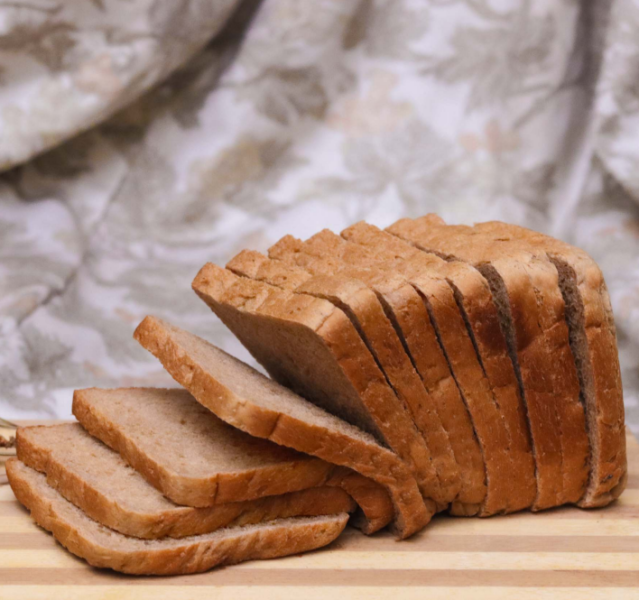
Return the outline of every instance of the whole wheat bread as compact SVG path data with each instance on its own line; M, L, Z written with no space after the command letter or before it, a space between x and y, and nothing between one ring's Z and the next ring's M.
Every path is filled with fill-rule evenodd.
M391 240L378 236L373 250L347 241L326 230L305 241L294 254L282 252L281 243L269 251L283 260L299 261L300 255L306 254L305 264L309 268L317 268L317 260L326 265L325 257L332 254L342 261L340 273L353 273L347 270L353 266L364 267L376 266L382 270L402 273L423 298L438 338L469 411L484 454L488 484L487 495L480 508L480 514L488 515L520 509L530 505L534 496L529 494L522 498L519 482L508 475L514 469L508 429L500 413L500 407L494 392L499 386L493 386L486 375L449 284L441 274L442 260L417 253L422 260L405 260L400 249L394 248Z
M166 496L178 504L199 507L249 500L296 491L324 484L333 469L331 464L251 436L227 424L197 402L186 390L145 388L92 389L76 390L73 400L73 413L88 432L116 451L137 471Z
M588 480L589 444L586 432L584 411L579 399L579 383L569 343L568 331L564 317L564 302L559 290L557 271L551 263L522 250L505 255L498 244L474 236L471 228L443 225L439 219L421 219L415 221L401 220L387 230L422 249L475 264L488 280L496 302L501 311L503 328L510 342L512 359L517 360L525 400L527 404L537 466L538 488L534 509L546 508L569 502L577 502L582 497Z
M351 512L355 511L356 503L342 488L324 486L250 501L221 504L210 507L197 508L177 505L166 498L152 486L118 454L87 433L77 422L57 425L19 428L17 432L17 457L26 465L46 475L47 483L95 521L123 534L139 538L156 539L168 536L178 538L207 533L229 526L241 526L297 516L315 516Z
M355 499L364 515L356 514L353 523L367 533L372 533L386 526L393 519L393 507L384 488L357 473L252 437L230 427L202 406L184 390L163 390L142 388L110 390L89 389L75 391L73 407L74 413L90 433L115 450L161 492L179 504L200 507L252 499L320 486L340 487Z
M429 521L432 511L427 511L414 479L406 466L395 454L378 444L373 437L309 402L198 337L152 317L146 317L134 333L137 340L160 360L169 373L184 386L206 407L228 423L254 436L269 439L277 443L352 469L384 486L391 496L395 509L395 525L399 535L405 537L421 529ZM197 290L206 297L210 288L207 278L215 273L207 275L205 270L197 280ZM363 501L355 497L356 501L363 507Z
M282 288L328 300L343 310L348 315L386 375L391 386L410 413L413 420L422 433L433 463L431 482L427 494L441 505L445 507L456 498L461 486L459 474L449 440L430 397L406 352L399 336L376 293L361 281L351 277L335 276L322 276L312 277L309 273L302 282L304 270L295 266L273 261L257 253L244 251L227 263L227 268L240 275L247 276ZM261 266L259 277L253 277L257 264Z
M308 551L325 546L335 540L343 530L348 520L348 513L315 517L304 517L276 520L268 523L220 529L216 532L178 539L144 540L122 535L97 523L68 501L46 482L45 476L26 466L17 459L10 459L6 464L8 478L15 496L30 512L36 523L53 534L57 541L74 554L82 558L94 567L108 568L125 573L143 575L170 575L202 572L221 565L233 564L248 560L274 558Z

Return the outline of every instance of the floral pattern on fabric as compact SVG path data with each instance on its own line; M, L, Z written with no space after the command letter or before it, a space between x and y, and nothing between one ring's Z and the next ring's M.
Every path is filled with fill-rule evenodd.
M68 416L72 389L83 386L174 385L157 362L131 339L135 324L149 312L176 322L250 361L244 349L190 290L190 281L204 261L224 263L243 247L264 250L287 232L303 238L325 227L338 231L360 218L384 226L399 218L436 211L451 223L502 219L545 231L586 248L604 269L616 314L629 425L639 432L639 20L639 6L632 1L516 0L217 0L72 1L34 0L0 4L0 207L0 412L4 417Z

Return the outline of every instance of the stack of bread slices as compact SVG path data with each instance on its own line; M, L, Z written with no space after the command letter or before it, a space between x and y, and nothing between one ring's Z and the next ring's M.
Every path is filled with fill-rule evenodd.
M402 219L384 231L360 221L338 235L325 230L304 242L287 235L264 254L243 250L223 268L207 263L194 279L193 288L271 376L271 380L197 336L154 317L146 317L135 331L136 340L156 357L183 389L76 390L72 409L79 423L19 429L16 459L7 464L8 477L18 499L66 548L94 565L130 573L163 574L196 572L248 559L276 557L318 548L336 540L348 521L369 535L389 525L400 539L420 531L438 511L460 516L488 516L574 504L584 508L607 506L622 493L626 480L624 410L614 324L608 293L599 268L585 252L533 231L497 222L451 227L432 214L415 220Z

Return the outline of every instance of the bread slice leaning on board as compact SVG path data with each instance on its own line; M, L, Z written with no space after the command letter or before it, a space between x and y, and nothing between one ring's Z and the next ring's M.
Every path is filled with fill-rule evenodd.
M310 551L331 543L340 535L348 521L348 513L315 517L304 517L275 520L267 523L238 527L223 528L216 532L177 539L171 538L148 540L125 536L98 524L47 484L45 476L26 466L17 459L10 459L6 464L8 478L18 501L28 509L36 523L53 534L56 539L72 553L84 559L92 566L112 569L123 573L145 575L175 575L202 572L218 566L239 563L247 560L273 558Z
M209 263L195 276L193 288L271 376L272 380L201 338L155 317L145 317L133 335L185 390L139 388L75 391L73 410L80 423L20 429L17 458L8 462L8 477L17 497L64 546L90 563L129 573L168 574L195 572L248 559L282 556L324 546L336 538L349 520L368 534L390 525L400 540L421 531L438 510L461 516L488 516L525 509L540 510L569 503L586 508L604 506L620 496L627 480L623 401L613 316L603 276L594 261L582 251L536 232L497 222L451 227L433 214L419 219L403 219L384 230L360 222L337 234L325 230L304 241L287 235L264 253L243 250L223 268Z

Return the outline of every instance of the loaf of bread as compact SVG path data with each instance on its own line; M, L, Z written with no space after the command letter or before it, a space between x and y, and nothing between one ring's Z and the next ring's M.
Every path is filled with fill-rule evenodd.
M18 430L18 460L8 461L7 472L16 496L65 547L90 563L129 573L152 574L189 573L248 559L280 556L326 546L340 534L348 519L368 535L390 525L401 540L422 530L437 510L457 516L487 516L573 504L586 508L606 506L624 492L627 476L623 399L612 309L603 276L594 261L581 250L524 228L496 222L467 226L449 226L435 215L401 220L384 230L360 221L339 234L324 230L304 241L288 235L269 248L267 255L244 249L223 268L206 263L194 279L193 289L272 377L265 376L196 335L149 315L133 334L184 389L77 390L72 410L80 423Z

